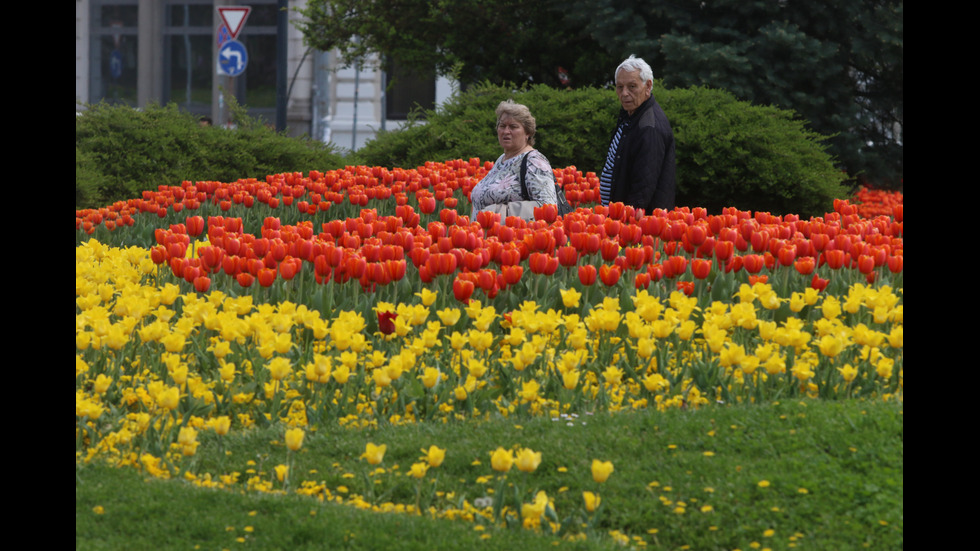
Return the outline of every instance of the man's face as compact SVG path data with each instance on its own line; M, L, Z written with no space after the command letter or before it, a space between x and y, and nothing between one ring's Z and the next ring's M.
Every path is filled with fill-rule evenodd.
M645 101L651 96L652 88L652 81L642 82L639 71L628 71L624 69L619 71L616 78L616 90L623 109L630 115Z

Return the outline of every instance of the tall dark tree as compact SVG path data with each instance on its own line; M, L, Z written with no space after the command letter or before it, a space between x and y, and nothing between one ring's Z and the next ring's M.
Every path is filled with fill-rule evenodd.
M670 22L670 30L657 41L665 85L672 86L705 85L729 90L741 98L759 104L770 104L795 110L817 131L831 136L830 145L850 175L872 175L878 180L900 181L903 168L903 2L886 0L801 2L725 0L678 0L653 4L651 10Z
M402 64L458 76L464 85L482 80L519 84L526 82L573 87L610 85L616 64L631 53L645 58L668 87L702 85L729 90L741 99L794 110L817 131L831 136L831 150L851 175L900 186L903 169L903 0L824 0L816 3L785 0L678 0L642 3L625 0L435 0L310 0L302 28L309 44L322 49L338 48L349 62L374 51ZM559 79L559 66L571 77L568 84Z
M312 0L302 12L306 19L300 25L308 44L322 50L338 48L347 63L352 63L370 53L383 54L382 63L395 62L421 71L435 69L438 73L455 75L465 84L486 80L519 84L526 82L563 86L558 69L576 76L578 85L592 84L597 76L587 71L599 71L599 64L592 63L592 56L599 46L582 30L582 25L570 24L564 17L563 3L556 0L533 2L513 0ZM600 68L608 73L608 65Z

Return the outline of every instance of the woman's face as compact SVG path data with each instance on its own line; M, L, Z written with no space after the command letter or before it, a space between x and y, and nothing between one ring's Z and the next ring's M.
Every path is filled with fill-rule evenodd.
M497 126L498 140L505 154L514 154L518 152L526 146L528 142L528 138L522 124L511 116L507 115L503 115L498 122Z

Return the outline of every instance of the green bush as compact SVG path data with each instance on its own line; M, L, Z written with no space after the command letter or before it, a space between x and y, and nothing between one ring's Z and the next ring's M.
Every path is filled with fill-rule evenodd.
M244 116L237 116L238 128L233 131L215 127L201 127L196 116L179 111L174 105L162 106L153 105L141 110L95 103L76 115L76 208L95 207L139 196L143 190L154 189L161 185L176 185L183 181L233 181L248 177L263 178L269 174L293 171L328 170L345 166L345 159L328 146L312 140L290 138Z
M98 201L101 176L95 162L92 160L91 156L85 153L76 145L76 209L80 205L95 205Z
M668 90L656 84L654 94L670 119L677 143L678 205L701 206L715 213L727 206L778 213L821 214L831 209L833 199L848 194L841 184L845 175L836 168L823 143L825 138L811 131L790 111L738 101L728 92L700 87ZM459 94L438 108L410 121L403 129L381 133L354 154L358 164L412 167L431 161L475 157L494 161L501 152L494 129L496 104L510 98L529 107L538 124L537 146L556 167L575 166L584 172L598 172L602 166L620 104L611 90L591 88L560 90L540 85L516 89L484 83Z
M833 160L823 144L825 137L807 129L805 121L795 118L793 112L770 106L759 106L736 100L732 94L722 90L695 87L658 92L658 99L671 122L677 145L678 205L704 206L713 213L728 205L748 210L799 214L804 216L821 215L831 210L833 198L846 197L850 192L841 185L846 175L834 166Z

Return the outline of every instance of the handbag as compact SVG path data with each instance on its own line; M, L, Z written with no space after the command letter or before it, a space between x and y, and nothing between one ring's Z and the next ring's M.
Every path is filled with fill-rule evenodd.
M574 211L568 202L562 189L555 180L554 184L557 202L556 203L559 217ZM530 200L530 196L525 182L526 176L528 159L529 153L524 155L521 165L520 180L522 192L522 196L525 201ZM552 172L552 177L554 182L554 176Z

